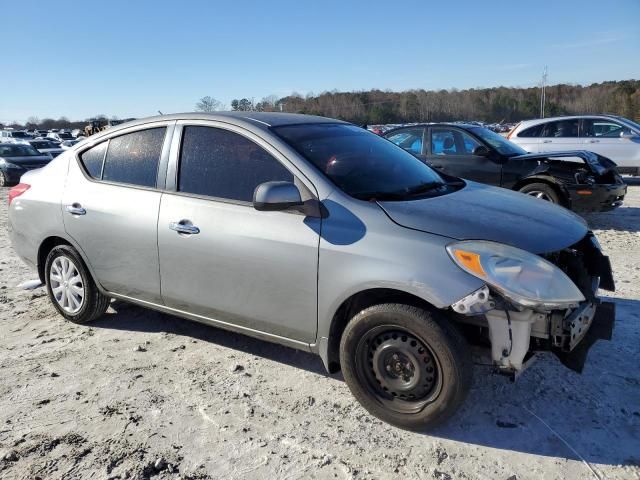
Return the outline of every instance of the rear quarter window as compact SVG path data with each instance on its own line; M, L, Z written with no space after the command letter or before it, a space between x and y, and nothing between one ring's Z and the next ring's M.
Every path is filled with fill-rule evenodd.
M101 179L102 168L107 146L107 142L103 142L85 151L81 154L80 159L87 174L93 178L97 179Z

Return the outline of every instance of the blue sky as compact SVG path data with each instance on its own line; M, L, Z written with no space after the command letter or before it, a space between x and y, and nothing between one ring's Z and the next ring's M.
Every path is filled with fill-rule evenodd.
M0 78L0 122L25 121L29 116L80 119L100 113L121 118L193 110L197 99L208 94L229 105L233 98L268 96L336 90L465 88L497 86L532 86L538 84L544 64L549 66L549 82L587 84L600 81L640 78L640 0L576 1L571 0L501 1L332 1L163 1L109 0L94 2L0 0L18 7L4 11L0 36L3 45Z

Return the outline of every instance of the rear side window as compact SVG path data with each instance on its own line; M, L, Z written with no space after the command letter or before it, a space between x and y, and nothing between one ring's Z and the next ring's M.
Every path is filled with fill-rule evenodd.
M277 160L257 144L238 134L226 130L210 127L188 126L184 129L180 161L178 190L182 192L208 196L237 201L252 202L255 188L261 183L271 181L293 181L293 175Z
M456 129L433 128L431 138L431 145L432 155L471 155L476 147L481 145L478 141L466 133Z
M410 130L404 130L390 135L386 137L389 141L414 154L422 154L423 129L412 129Z
M102 167L106 151L107 142L103 142L84 152L80 157L82 164L89 175L93 178L101 179Z
M154 187L156 183L157 173L166 127L138 131L112 138L109 142L103 170L102 179L107 181L149 187Z
M526 138L539 137L541 134L544 124L540 124L523 130L516 135L519 138Z
M547 123L542 133L542 136L545 137L557 138L578 137L579 119L573 119L571 120L566 120L558 121Z

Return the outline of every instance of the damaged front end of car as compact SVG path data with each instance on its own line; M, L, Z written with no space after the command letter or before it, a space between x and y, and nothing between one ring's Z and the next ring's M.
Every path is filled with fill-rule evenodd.
M464 270L486 282L484 286L451 305L458 321L478 327L490 344L493 363L500 372L515 376L522 372L536 351L546 350L555 353L564 365L577 372L582 372L589 349L597 339L611 339L615 317L615 304L601 301L596 295L598 288L613 291L615 287L608 257L604 256L594 235L590 231L582 240L567 248L547 254L537 255L506 245L483 241L461 241L446 247L454 262Z

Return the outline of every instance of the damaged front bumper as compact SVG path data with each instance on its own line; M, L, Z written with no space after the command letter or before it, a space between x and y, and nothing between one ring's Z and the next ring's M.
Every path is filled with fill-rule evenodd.
M594 236L590 233L571 248L545 256L563 270L583 293L585 300L569 308L558 310L537 310L517 306L507 301L486 285L450 306L461 322L479 326L491 344L491 356L494 364L501 372L514 375L522 372L536 351L546 350L555 353L564 365L579 373L583 370L589 349L598 339L611 340L615 318L615 303L601 301L596 295L599 287L611 291L615 289L609 259L602 254Z

